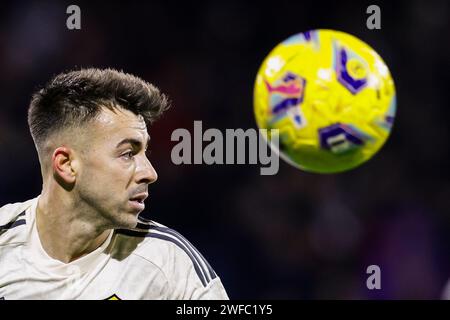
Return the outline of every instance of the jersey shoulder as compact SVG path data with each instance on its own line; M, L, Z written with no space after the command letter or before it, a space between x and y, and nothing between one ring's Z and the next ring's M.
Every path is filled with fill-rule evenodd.
M447 282L447 283L442 293L442 297L440 297L444 300L450 300L450 278Z
M14 242L20 242L25 240L20 238L20 227L27 224L26 214L26 210L31 207L34 202L37 198L22 202L3 205L0 209L0 245L5 245Z
M14 220L20 215L24 215L24 213L32 204L36 199L32 199L24 202L13 203L4 205L0 207L0 226L6 225L8 223Z
M168 278L186 277L183 273L195 275L196 282L201 283L201 286L206 287L218 277L214 270L200 252L182 235L178 232L161 224L154 221L142 221L132 230L116 230L117 236L121 238L121 242L125 242L133 249L133 253L156 265L166 274Z

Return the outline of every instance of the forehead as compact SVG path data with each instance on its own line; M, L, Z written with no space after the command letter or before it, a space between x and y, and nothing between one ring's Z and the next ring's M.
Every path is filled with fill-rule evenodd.
M96 137L101 137L112 142L125 138L133 138L146 141L148 137L147 127L143 117L135 114L130 111L121 108L117 108L113 110L103 108L101 112L98 115L93 123L92 129L94 130Z

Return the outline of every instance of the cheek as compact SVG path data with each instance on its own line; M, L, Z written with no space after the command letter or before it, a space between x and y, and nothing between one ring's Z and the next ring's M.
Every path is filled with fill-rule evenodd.
M111 159L104 159L99 158L85 162L83 166L82 174L80 178L82 184L87 185L87 184L92 188L97 189L98 193L107 193L111 195L113 190L119 191L126 189L133 171L132 165L122 163L118 158L117 160Z
M104 166L90 166L85 169L77 186L80 198L96 208L101 208L102 211L109 212L113 212L115 208L121 208L124 200L128 199L127 187L127 183L119 172L113 168Z

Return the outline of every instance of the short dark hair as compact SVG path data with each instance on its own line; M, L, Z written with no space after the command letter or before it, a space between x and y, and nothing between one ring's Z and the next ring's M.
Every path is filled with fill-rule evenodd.
M120 107L142 116L147 124L154 123L169 106L168 97L161 93L157 87L133 75L112 69L105 69L87 68L59 74L49 81L44 87L33 94L28 112L28 122L31 134L37 146L41 146L51 134L68 127L81 125L95 118L100 112L102 107L112 109Z

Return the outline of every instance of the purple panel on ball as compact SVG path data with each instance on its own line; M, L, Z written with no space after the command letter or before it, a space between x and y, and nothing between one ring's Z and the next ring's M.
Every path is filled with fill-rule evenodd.
M319 136L321 148L326 149L324 150L329 150L334 146L330 144L330 138L336 137L342 134L345 138L345 141L338 141L337 144L341 143L348 142L355 146L359 146L364 144L363 138L358 136L356 132L344 124L337 123L330 126L323 128L319 129Z
M348 60L348 55L344 48L341 48L338 53L337 68L336 72L338 77L339 82L343 85L353 94L355 94L361 90L367 83L367 79L363 78L364 79L354 79L347 71L346 65Z

